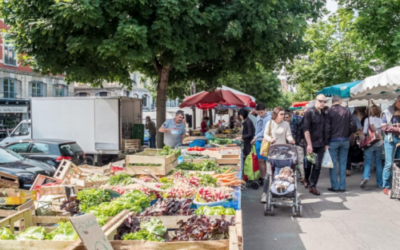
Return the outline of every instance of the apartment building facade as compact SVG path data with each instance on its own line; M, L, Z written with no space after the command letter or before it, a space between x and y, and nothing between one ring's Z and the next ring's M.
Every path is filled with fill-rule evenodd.
M0 130L11 129L17 125L21 120L30 118L29 109L30 111L30 99L33 97L53 97L73 96L74 92L73 85L67 85L63 76L44 76L36 73L29 67L21 65L18 59L17 53L12 43L8 42L5 34L0 34ZM0 30L8 30L9 27L0 20Z

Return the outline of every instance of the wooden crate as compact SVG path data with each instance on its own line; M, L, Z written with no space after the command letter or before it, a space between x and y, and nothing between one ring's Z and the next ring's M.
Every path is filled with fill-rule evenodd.
M139 139L123 139L123 150L126 151L132 152L133 151L137 151L141 149L141 140Z
M60 185L56 186L43 186L40 188L40 192L42 196L47 195L66 195L65 185ZM74 185L68 185L69 187L73 187L75 195L76 194L77 194L79 190L79 187Z
M110 168L109 164L102 167L93 166L87 165L82 165L78 166L80 170L81 170L83 175L88 174L96 174L100 175L107 176L110 174Z
M9 174L4 172L0 172L0 188L19 188L19 181L17 176Z
M17 223L19 227L18 231L21 231L29 227L33 226L37 226L53 225L59 222L65 222L69 221L69 217L47 216L32 216L32 210L26 209L16 213L11 216L4 219L0 220L0 228L7 227L15 234L17 233L16 226ZM71 245L73 241L52 241L48 240L38 241L33 240L31 241L5 240L0 240L0 250L24 250L28 249L33 250L45 250L43 249L61 250ZM46 231L50 231L56 228L52 226L50 227L46 226Z
M61 184L62 182L63 181L52 177L44 176L46 175L42 175L38 174L36 178L30 189L31 191L34 190L40 190L41 186L45 184L52 183L56 183Z
M148 174L143 170L147 170L153 174L158 175L167 175L171 170L177 166L177 158L175 155L165 156L159 156L155 155L161 150L157 149L145 149L143 152L132 155L126 155L126 163L125 165L126 173L131 175L144 174ZM146 166L146 164L155 164L158 166ZM133 166L129 164L138 164Z
M16 207L14 208L16 209L10 210L4 209L0 209L0 217L8 217L16 213L25 209L35 210L34 201L30 199L23 203L23 204Z
M213 249L230 250L242 250L243 234L242 226L241 211L236 211L235 220L235 226L231 226L229 229L230 240L203 241L181 242L156 242L134 241L114 241L113 238L118 228L126 217L131 214L124 211L117 215L114 219L118 218L117 223L113 222L109 222L103 227L108 227L108 230L104 231L106 236L109 240L114 250L187 250L209 250ZM161 216L155 217L161 220L168 229L177 229L177 222L182 219L186 220L191 216ZM75 244L64 250L85 250L85 247L81 244ZM220 216L208 216L211 217L220 218Z
M95 188L99 187L108 182L108 180L94 181L91 182L84 179L72 178L70 180L70 184L73 185L75 185L79 187L86 188Z
M56 178L68 183L71 178L78 178L81 176L82 172L79 168L70 161L66 160L62 160L62 161L57 169L56 173L54 174L54 178Z
M21 205L25 203L28 199L36 200L36 190L30 191L19 189L13 189L7 188L9 189L1 189L0 192L0 205Z

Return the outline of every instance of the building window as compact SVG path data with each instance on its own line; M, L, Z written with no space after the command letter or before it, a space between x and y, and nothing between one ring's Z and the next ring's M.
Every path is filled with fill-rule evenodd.
M133 94L133 98L138 98L138 95L137 94Z
M130 91L125 91L126 98L127 97L131 96L130 95Z
M133 86L135 86L136 88L137 84L137 77L135 73L133 75Z
M10 44L4 43L4 60L4 64L8 65L17 66L16 54L14 46Z
M148 104L147 103L148 98L147 95L143 95L142 98L142 105L143 107L147 107Z
M4 98L16 98L16 81L15 79L5 78L3 80L3 84Z
M54 86L54 96L59 97L63 97L68 96L68 90L67 86L59 84L55 85Z
M101 92L97 93L97 96L102 96L103 97L108 96L108 92L102 91L104 92Z
M43 82L31 82L31 96L34 97L41 97L45 96L45 86Z
M76 96L84 97L89 95L87 94L89 93L84 92L79 92L81 93L77 93Z

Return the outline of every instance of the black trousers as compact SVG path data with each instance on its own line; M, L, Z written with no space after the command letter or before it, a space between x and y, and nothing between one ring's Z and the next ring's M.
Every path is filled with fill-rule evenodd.
M307 161L307 165L305 167L305 179L310 182L309 186L310 188L312 187L316 187L317 184L319 179L321 168L323 157L325 152L325 148L324 146L322 147L315 147L313 148L313 152L317 154L316 160L315 164L311 164L311 163Z

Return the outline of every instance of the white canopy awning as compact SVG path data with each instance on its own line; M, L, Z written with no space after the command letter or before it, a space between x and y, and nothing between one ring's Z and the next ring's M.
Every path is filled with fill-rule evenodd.
M352 101L355 99L360 100L371 100L369 99L378 100L392 100L396 98L400 93L400 66L398 66L387 70L381 73L367 78L357 85L351 88L350 92Z

